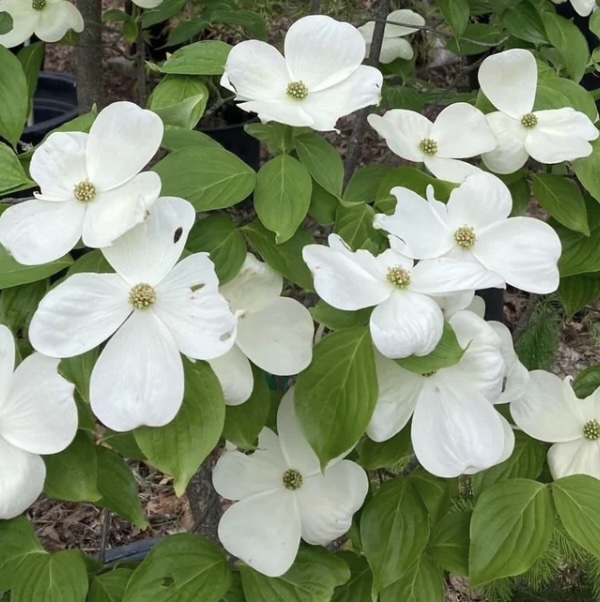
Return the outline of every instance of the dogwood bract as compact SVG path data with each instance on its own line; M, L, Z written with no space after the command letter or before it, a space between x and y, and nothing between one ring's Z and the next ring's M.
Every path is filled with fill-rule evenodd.
M53 454L62 451L72 442L77 430L77 410L73 396L74 386L59 375L57 371L59 361L36 353L29 356L14 370L15 350L13 336L7 327L0 325L0 519L10 519L22 513L34 502L41 493L44 485L46 469L40 454Z
M163 197L152 207L146 220L102 252L117 273L76 273L54 288L42 299L31 323L29 335L33 347L52 357L72 357L92 349L114 334L102 351L91 374L90 397L92 410L105 425L117 431L127 431L143 425L160 426L167 424L175 417L182 403L184 388L184 376L180 353L195 359L210 360L227 352L235 342L236 321L226 301L218 291L218 279L207 253L192 254L177 263L195 219L195 212L190 203L179 198Z
M463 183L452 191L447 205L434 199L432 186L427 189L428 201L409 189L396 186L391 192L398 199L393 215L377 214L374 220L375 225L400 238L406 243L403 254L418 259L450 257L460 260L475 262L487 270L500 275L503 281L522 290L539 294L553 292L558 288L559 276L557 263L561 253L561 243L555 231L543 221L527 217L509 217L512 207L512 197L506 185L494 175L481 172L467 177Z
M387 16L387 21L402 23L407 25L398 25L391 23L386 24L379 59L381 63L388 64L398 58L409 60L413 59L414 53L411 44L403 37L418 31L419 27L425 26L425 19L417 13L409 9L401 9L392 12ZM370 21L358 28L366 43L366 48L365 53L368 58L373 37L375 26L375 21ZM416 28L407 26L412 25L418 26Z
M423 374L409 372L394 362L376 355L376 362L379 387L379 398L367 431L369 437L378 442L388 440L405 427L412 415L411 435L414 451L421 465L432 474L447 478L478 472L501 462L511 455L514 444L514 436L508 423L495 409L493 404L501 395L505 367L500 348L500 340L492 328L480 317L469 311L461 311L450 318L449 322L465 352L458 364Z
M132 0L133 4L134 4L142 8L149 9L154 8L160 5L163 1L164 0Z
M257 113L262 122L275 121L293 126L307 126L320 131L333 130L338 119L363 107L379 104L383 76L376 68L361 65L365 54L365 42L359 31L350 24L339 22L329 17L316 15L302 18L292 25L286 35L284 44L285 58L275 48L264 42L253 40L239 43L229 52L221 85L235 93L241 109Z
M548 452L548 463L552 476L556 479L577 474L586 474L600 479L600 388L585 399L578 399L571 386L569 377L562 380L554 374L541 370L535 370L529 373L529 381L522 396L509 405L511 414L517 426L533 438L553 444Z
M0 241L17 261L26 265L46 263L58 259L73 248L80 238L86 246L98 248L108 246L116 239L144 219L147 211L160 195L161 183L158 173L150 172L139 173L158 150L163 134L163 123L157 115L130 102L116 102L101 111L92 126L89 134L78 132L55 132L34 152L30 167L31 177L40 185L41 193L35 193L36 199L12 206L0 216Z
M474 262L463 262L447 259L420 262L415 266L413 261L391 248L376 256L365 250L351 251L338 235L329 235L329 247L318 245L306 245L303 250L303 258L313 275L315 288L320 297L329 304L339 309L350 311L376 306L370 317L370 329L374 344L385 357L402 358L411 355L427 355L436 347L442 335L444 318L441 308L431 296L443 296L451 293L501 285L501 280L497 274L482 271Z
M569 0L575 11L581 16L585 17L591 14L597 8L597 4L596 0ZM568 0L551 0L556 4L565 3Z
M253 376L249 360L270 374L283 376L296 375L311 363L314 328L310 312L296 300L282 296L283 278L249 252L239 274L231 281L221 287L220 292L227 300L238 319L236 345L226 354L210 362L223 388L226 404L235 405L245 402L250 396L253 388Z
M510 49L486 58L480 66L478 76L482 92L499 111L486 114L487 120L498 140L498 147L481 156L485 164L492 171L505 174L515 172L525 164L529 156L543 164L553 164L588 156L593 152L589 142L598 138L599 131L586 115L569 107L558 109L533 111L538 75L535 57L530 51L522 49Z
M62 39L70 28L78 33L84 30L84 21L78 9L69 0L0 0L0 12L7 12L12 18L13 24L11 30L4 34L0 34L0 45L9 48L17 46L31 38L34 34L41 40L45 42L56 42Z
M368 479L364 470L353 462L339 458L329 463L322 473L317 457L300 430L293 407L293 390L289 390L281 401L277 417L278 436L266 427L259 436L258 449L249 455L236 451L226 451L216 464L213 474L213 485L221 497L236 501L222 516L218 529L219 539L227 550L261 573L273 577L282 575L291 567L297 554L301 539L312 545L326 545L347 532L351 525L353 514L362 506L368 490Z
M422 163L437 178L453 182L460 182L469 174L480 170L476 167L459 159L469 158L493 150L497 144L496 137L490 128L483 113L467 103L455 103L442 110L434 123L420 113L402 109L393 109L381 116L374 114L368 115L368 122L386 142L388 146L396 155L413 162Z

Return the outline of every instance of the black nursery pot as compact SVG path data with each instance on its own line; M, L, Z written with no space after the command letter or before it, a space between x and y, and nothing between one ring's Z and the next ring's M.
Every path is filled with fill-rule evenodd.
M163 538L156 538L144 539L132 543L106 550L105 556L101 560L105 563L106 567L110 567L118 563L135 563L143 561L156 545L161 542Z
M260 168L260 142L255 138L251 136L244 130L244 126L249 123L255 122L256 118L243 111L232 104L227 104L219 112L219 117L223 124L207 125L201 124L196 129L204 133L223 146L224 148L237 156L256 171Z
M51 131L78 116L78 106L76 84L75 79L71 76L63 74L48 72L41 72L39 78L33 102L33 124L26 127L21 138L22 142L37 145Z

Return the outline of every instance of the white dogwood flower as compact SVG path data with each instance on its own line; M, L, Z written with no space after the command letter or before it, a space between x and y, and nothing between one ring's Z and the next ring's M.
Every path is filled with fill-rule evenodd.
M209 362L222 385L227 405L237 405L249 399L253 389L253 375L249 360L262 369L273 375L288 376L298 374L311 363L314 326L310 312L296 300L282 296L283 278L249 252L239 274L232 280L219 289L238 318L236 345L226 354Z
M388 146L396 155L413 162L422 163L437 178L453 182L460 182L469 174L480 171L477 167L460 160L492 151L497 145L496 137L490 128L483 113L467 103L454 103L442 110L434 123L418 112L402 109L393 109L381 116L374 114L368 115L368 122L385 140Z
M142 8L149 9L154 8L160 5L163 1L164 0L132 0L133 4L134 4Z
M460 345L466 350L457 364L424 374L410 372L389 359L376 355L376 363L379 386L379 398L367 431L369 437L378 442L388 440L404 428L412 416L411 435L414 451L421 465L434 475L449 478L464 474L472 474L504 461L512 453L514 438L510 425L492 406L500 398L505 370L498 336L484 320L471 311L460 311L449 319Z
M180 353L195 359L209 360L228 352L235 340L236 320L226 301L218 291L218 280L212 263L205 252L190 255L177 263L195 219L195 211L191 204L179 198L163 197L152 207L146 220L102 251L116 273L76 273L54 288L43 298L31 322L29 334L34 348L52 357L73 357L94 348L113 335L102 351L91 374L90 397L92 410L105 425L116 431L127 431L143 425L160 426L167 424L175 417L182 403L184 388L184 374Z
M370 331L375 346L385 357L402 358L411 355L428 355L441 340L444 320L442 310L432 297L446 295L451 293L501 285L501 279L495 273L482 271L474 262L461 262L450 259L442 259L420 262L415 266L413 260L390 248L376 257L366 250L351 251L338 235L332 234L329 238L329 247L318 245L306 245L303 250L303 257L313 275L315 288L320 297L329 304L339 309L350 311L376 306L370 317Z
M139 173L158 150L163 134L163 123L155 113L140 108L129 102L116 102L101 111L92 126L89 134L78 132L53 132L34 153L30 164L30 173L41 189L34 199L10 207L0 217L0 241L16 260L26 265L41 264L55 260L71 250L81 238L86 246L98 248L107 246L145 218L146 212L160 195L161 183L158 173L150 172Z
M41 493L45 482L46 468L40 454L55 454L65 449L72 441L76 434L78 421L77 410L73 396L74 386L58 374L58 360L35 353L29 356L14 370L15 348L13 337L8 328L0 324L0 519L11 519L25 511Z
M296 418L293 405L293 390L289 390L281 401L277 418L278 437L268 428L263 429L259 437L258 449L249 455L236 451L226 451L216 464L213 474L213 485L221 497L236 501L222 516L218 529L219 540L227 550L261 573L273 577L282 575L291 567L297 554L301 539L312 545L326 545L347 532L351 525L353 514L362 506L368 490L368 479L364 470L353 462L339 458L332 460L322 472L319 460L302 433Z
M596 0L569 0L574 9L580 16L584 17L588 16L597 9L597 4ZM556 4L560 4L565 2L568 0L551 0Z
M578 399L571 386L569 377L563 380L555 375L542 370L535 370L530 373L529 381L522 396L510 405L511 414L517 426L533 438L555 444L548 450L548 462L552 476L556 479L577 474L585 474L600 479L600 388L586 399Z
M361 65L365 54L365 41L356 28L347 23L338 22L328 16L306 16L293 24L287 33L284 44L285 58L272 46L264 42L253 40L239 43L229 52L221 85L235 93L241 109L256 113L263 122L274 121L293 126L307 126L320 131L333 130L338 119L361 108L379 104L383 76L376 68Z
M541 163L553 164L588 156L593 152L589 142L599 137L598 129L585 114L570 107L548 110L533 111L538 79L537 65L534 55L526 49L510 49L486 58L480 66L478 76L482 92L499 111L485 115L498 140L497 148L481 156L485 164L492 171L504 174L513 173L522 167L530 156Z
M550 293L558 289L559 277L557 263L561 253L561 243L555 231L543 221L527 217L509 217L512 207L512 197L506 185L494 175L482 172L467 177L463 183L452 191L447 205L434 199L432 186L428 188L428 201L409 189L398 187L391 190L397 201L393 215L377 214L373 224L402 239L406 244L402 252L408 256L419 259L446 257L475 262L484 269L500 275L503 281L522 290L540 294Z
M402 23L405 25L398 25L391 23L386 24L384 33L379 61L385 64L391 63L398 58L409 60L413 59L414 53L412 46L404 37L418 31L420 27L425 26L425 19L417 13L409 9L400 9L388 14L387 21ZM370 21L358 28L366 43L365 57L369 55L375 27L375 21ZM415 27L408 26L413 24Z
M69 30L73 30L78 33L84 30L84 21L78 9L69 0L0 0L0 12L6 12L11 16L13 24L11 30L4 34L0 34L0 46L11 48L22 44L35 34L39 39L45 42L57 42L62 39Z

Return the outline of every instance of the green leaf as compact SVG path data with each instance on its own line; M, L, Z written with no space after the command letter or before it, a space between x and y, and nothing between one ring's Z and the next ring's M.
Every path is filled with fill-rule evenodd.
M572 80L556 76L554 70L546 73L541 73L538 82L534 107L534 110L557 109L565 107L570 107L582 112L589 117L591 121L596 121L597 111L594 99L591 93L581 86Z
M441 517L449 511L451 494L450 487L451 481L434 476L427 472L421 467L417 467L415 471L410 474L409 479L415 487L428 511L431 525L435 525Z
M99 354L98 347L82 354L71 358L66 358L61 360L59 367L60 374L65 378L74 384L77 391L85 402L89 404L89 385L92 371Z
M483 492L474 509L470 528L471 540L469 556L470 582L472 586L478 586L505 577L520 575L529 569L548 547L551 539L554 526L554 512L549 490L544 484L524 479L513 479L501 482Z
M116 451L124 458L141 461L146 461L147 459L143 452L139 448L135 440L135 436L133 431L127 432L117 432L106 428L102 441Z
M77 273L91 272L100 273L114 273L114 271L99 249L96 249L91 251L87 252L76 260L67 271L67 277Z
M337 555L344 560L350 569L351 575L350 579L344 584L336 588L331 602L370 602L373 583L373 578L371 570L366 559L351 552L342 552Z
M240 230L235 225L231 217L225 214L213 213L199 220L191 229L185 248L194 253L203 251L210 253L210 258L215 265L215 269L221 285L229 281L238 274L246 258L247 253L245 240Z
M338 586L343 584L350 579L350 570L344 561L340 558L319 547L313 547L301 546L293 566L282 576L278 578L267 577L244 565L240 567L244 591L248 602L331 602L334 590Z
M267 26L264 17L256 12L235 7L231 9L221 9L210 11L210 23L223 23L232 26L241 26L254 38L261 40L267 40Z
M504 36L503 32L495 26L482 23L468 23L462 37L457 40L451 39L447 42L446 47L449 51L465 56L477 55L489 51L495 44L500 44Z
M426 99L421 93L414 89L409 88L405 86L392 86L385 84L382 93L382 105L388 109L403 109L421 112L424 108ZM385 167L390 168L390 166L379 165L379 167ZM374 165L366 167L374 167Z
M155 547L135 571L127 586L123 602L183 602L188 601L219 602L230 586L231 576L224 553L209 541L195 534L177 534L166 538Z
M91 584L87 602L121 602L126 588L133 571L126 568L118 568L109 572L94 577Z
M429 354L425 356L410 356L406 358L395 360L401 367L411 372L421 374L436 371L442 368L452 366L458 363L466 350L461 347L455 334L451 326L445 321L441 339L435 349Z
M589 231L585 201L581 192L577 185L563 176L547 174L531 174L534 195L542 207L559 222L571 230L582 233L589 237Z
M222 436L227 440L242 448L253 448L256 444L259 433L266 424L271 407L270 392L264 374L257 368L253 366L254 387L250 398L242 404L234 406L226 405L226 411L225 422Z
M590 57L589 49L585 37L579 29L573 22L550 11L543 11L541 16L545 29L547 38L556 49L561 57L565 68L570 77L576 82L580 81L584 73Z
M247 602L243 589L240 572L232 573L232 585L229 590L225 595L221 602Z
M27 555L34 553L42 553L43 549L30 522L24 517L19 517L8 521L4 520L0 520L0 540L2 544L0 547L0 594L4 591L11 589L14 572L14 567L18 565Z
M383 442L375 442L368 438L363 441L358 448L359 454L358 463L368 470L374 470L389 467L396 466L403 463L411 457L412 453L412 447L410 426L407 426L393 437Z
M47 278L36 282L16 287L5 289L0 296L0 321L4 324L10 327L13 332L18 332L23 329L24 331L29 324L33 315L37 309L37 306L48 290L49 284Z
M205 110L209 95L206 85L195 76L175 75L167 75L154 90L149 100L149 108L159 115L165 124L191 129L197 125Z
M588 200L587 205L588 220L590 232L589 236L567 229L559 225L553 224L561 240L562 248L562 254L558 263L561 277L600 271L600 204Z
M161 147L170 151L175 151L198 146L203 147L216 148L222 151L222 147L208 135L196 130L191 130L182 127L170 125L166 125L164 131L163 139L161 143Z
M84 602L88 591L88 582L86 566L80 552L73 550L68 550L50 554L31 554L25 557L21 563L15 567L11 602Z
M102 498L97 486L98 478L98 464L96 450L96 446L88 434L80 430L71 444L63 451L57 454L43 456L47 471L44 492L50 497L73 502L82 501L96 502Z
M309 172L299 161L288 155L279 155L266 163L261 167L257 175L254 197L254 204L257 215L264 226L276 234L276 242L280 244L290 239L304 220L311 202L312 182Z
M576 176L580 182L596 201L600 202L600 139L590 142L593 149L592 153L587 157L578 159L572 162L572 166Z
M331 333L315 345L312 364L298 376L294 395L296 412L303 431L323 466L353 446L365 430L371 418L378 396L378 391L373 348L368 328L354 328Z
M572 386L577 396L582 399L587 397L593 393L600 385L600 366L596 365L594 366L590 366L579 373L572 382Z
M510 34L518 39L537 44L547 44L548 42L544 25L538 12L530 2L520 2L518 6L514 8L509 8L502 13L501 17L503 25Z
M598 501L600 494L600 481L588 475L574 475L554 481L551 486L558 515L567 532L573 540L597 558L600 558L600 535L598 528L600 521L600 508Z
M39 41L23 47L19 52L17 56L20 62L27 81L29 102L29 111L31 111L32 103L37 86L39 74L43 63L45 50L43 42Z
M183 357L185 380L185 391L182 407L174 420L165 426L157 428L151 427L138 428L135 432L135 440L150 462L160 470L173 476L175 492L179 496L183 495L188 482L209 453L217 445L222 432L225 415L225 407L222 390L219 381L208 364L200 361L193 362Z
M401 578L381 593L381 602L434 602L444 602L445 598L445 589L444 574L439 568L435 566L427 556L421 555L415 564L403 573Z
M313 181L312 192L310 204L308 211L308 215L314 219L320 226L328 226L334 223L336 216L336 212L340 205L340 200L335 196L328 192L317 183Z
M363 508L360 524L360 529L364 551L374 575L375 590L381 591L393 583L414 565L415 561L423 552L428 542L430 529L427 508L423 503L413 482L406 478L397 478L383 484L370 502Z
M499 464L472 476L472 486L476 496L499 482L517 478L523 478L535 480L541 474L546 456L546 449L540 442L533 439L520 431L515 431L515 449L508 459Z
M383 235L373 227L373 219L375 215L374 209L369 204L357 204L349 206L340 206L337 210L334 231L354 250L361 248L366 248L373 252L377 252L380 243L384 241Z
M235 155L221 148L200 146L185 148L170 154L159 162L154 169L162 179L162 196L178 196L189 200L197 211L207 211L229 207L243 200L252 193L256 180L255 172L245 163Z
M293 148L294 127L274 122L268 123L249 123L244 126L244 130L250 135L266 145L269 151L273 154L277 154L286 153Z
M170 29L168 39L166 45L168 47L180 45L190 40L202 32L209 24L203 17L196 17L188 20L177 23Z
M26 186L33 186L34 184L26 175L19 161L17 156L9 146L0 142L0 194L4 194Z
M324 300L319 300L316 305L310 310L313 318L316 322L324 325L331 330L338 330L342 329L368 325L372 309L370 308L354 311L348 311L340 310L329 305Z
M450 512L438 522L433 532L427 549L428 553L435 562L444 569L456 575L467 577L469 572L469 564L470 526L472 513L468 511Z
M231 49L230 45L224 42L215 40L207 40L198 42L188 45L183 48L178 50L170 56L160 69L164 73L170 74L191 75L220 75L224 72L224 68L227 57Z
M0 45L0 137L4 138L15 147L25 126L29 110L29 97L28 86L26 78L18 58L9 50Z
M567 320L571 320L578 311L594 301L600 296L600 274L596 273L590 274L581 274L573 276L561 278L559 286L559 293L561 301L567 315Z
M101 506L105 507L142 529L146 529L147 525L140 501L136 481L130 468L119 454L105 447L96 446L97 460L97 479L98 489L102 497L97 503Z
M439 0L439 6L445 20L449 24L457 38L460 38L464 33L469 21L470 11L468 0Z
M73 262L71 257L67 255L55 261L46 264L40 265L27 266L20 264L10 256L4 247L0 247L0 289L10 288L11 287L34 282L44 279L60 271L69 267Z
M307 133L294 138L295 149L299 159L308 170L310 174L321 187L334 196L341 196L342 188L344 173L344 168L342 160L336 149L320 135L315 133Z
M242 228L243 231L250 243L262 258L266 262L276 271L289 280L297 284L308 291L314 291L312 275L302 258L302 249L309 244L316 244L315 240L307 230L300 228L286 243L276 244L275 235L264 227L259 221L255 220Z
M358 168L352 176L344 192L343 199L346 203L371 203L376 200L380 183L389 173L393 171L393 168L387 165L373 164Z

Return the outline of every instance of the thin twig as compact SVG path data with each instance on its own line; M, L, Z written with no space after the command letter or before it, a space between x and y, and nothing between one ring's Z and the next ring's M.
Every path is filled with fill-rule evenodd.
M145 107L147 96L146 74L145 57L145 49L144 32L141 17L141 9L136 6L134 12L134 17L136 20L138 31L136 42L136 55L135 59L136 63L136 73L138 96L138 101L140 106Z
M355 170L359 158L360 144L364 136L367 123L367 119L370 109L367 107L357 113L354 126L349 144L345 162L345 170L344 187L347 185ZM380 0L368 59L367 63L372 66L376 66L378 63L382 47L386 21L385 17L389 13L390 5L390 0Z
M99 561L105 564L106 556L106 552L108 541L108 537L110 529L112 518L112 514L109 510L105 508L102 512L102 522L101 535L100 548L97 555Z

